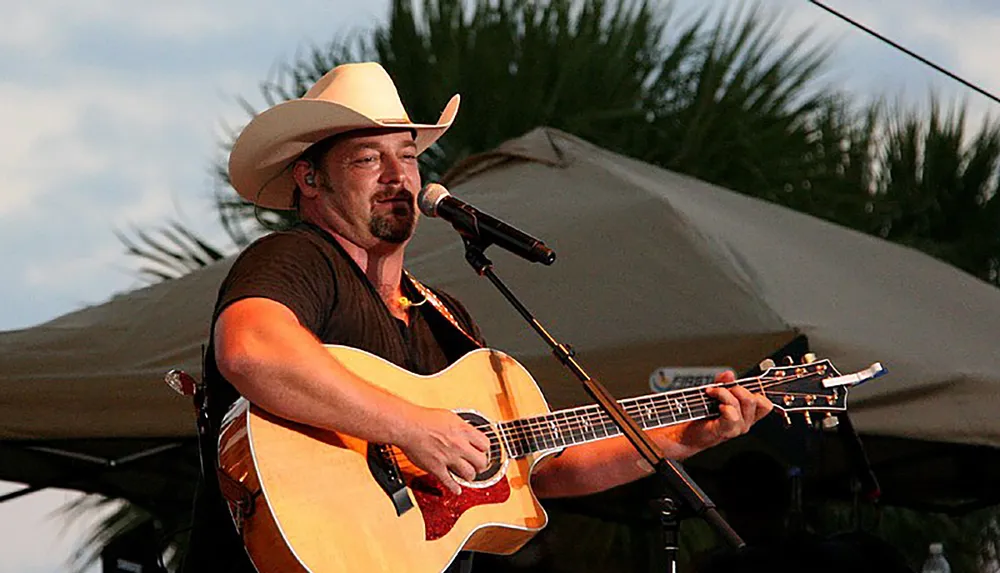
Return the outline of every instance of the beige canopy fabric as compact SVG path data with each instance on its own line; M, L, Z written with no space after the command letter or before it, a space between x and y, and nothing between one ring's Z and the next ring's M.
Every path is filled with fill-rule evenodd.
M209 323L218 289L231 263L227 261L174 280L120 295L103 304L88 307L34 327L0 334L0 351L4 364L0 377L0 440L50 440L88 438L136 438L189 437L194 435L192 401L180 397L163 382L165 372L176 367L198 375L200 371L202 348L207 342Z
M866 436L969 447L974 454L1000 446L1000 418L994 415L1000 402L1000 355L994 350L1000 334L1000 291L924 254L621 156L552 129L538 129L489 153L464 160L445 179L453 194L543 239L559 256L552 267L530 264L494 247L488 250L498 274L557 339L573 346L581 363L620 397L649 393L649 375L660 366L725 365L743 371L805 334L812 351L850 372L881 360L890 374L852 392L849 406L857 428ZM215 295L229 263L223 262L183 278L136 291L30 329L0 333L0 441L21 446L48 442L189 438L195 434L191 404L163 385L163 372L176 366L198 374ZM420 279L457 295L477 319L491 345L517 356L534 373L554 408L590 401L496 290L465 263L460 238L445 222L424 218L409 251L409 269ZM0 478L18 479L19 470L7 464Z
M200 372L202 346L206 341L216 292L231 263L224 262L179 279L134 291L99 305L88 307L31 328L0 334L0 479L32 484L10 498L42 487L61 487L125 498L150 510L165 507L161 515L173 515L171 508L190 506L199 469L193 403L173 392L162 380L167 370L178 367L195 374Z

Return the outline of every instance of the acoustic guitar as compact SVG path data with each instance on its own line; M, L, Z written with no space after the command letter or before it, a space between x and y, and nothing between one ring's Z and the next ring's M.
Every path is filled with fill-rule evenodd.
M414 466L398 448L283 420L241 399L227 413L220 432L218 475L229 507L250 557L260 572L366 573L441 572L464 550L504 554L514 553L545 525L548 517L529 487L533 466L566 447L618 436L621 430L595 405L552 412L528 371L511 357L499 351L483 349L472 352L443 371L431 376L415 375L367 352L343 346L328 346L329 351L348 368L366 380L418 405L451 409L490 438L489 467L470 481L459 480L463 490L458 496L443 488L436 478ZM843 377L827 359L766 369L760 376L732 382L767 397L783 412L831 412L846 410L848 387L881 374L881 365ZM718 404L704 393L710 385L622 400L623 407L645 430L718 416Z

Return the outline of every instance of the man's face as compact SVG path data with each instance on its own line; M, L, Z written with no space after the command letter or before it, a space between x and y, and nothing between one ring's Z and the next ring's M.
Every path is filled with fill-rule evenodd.
M417 220L416 196L420 186L416 147L410 130L366 130L346 135L332 146L321 161L316 178L328 187L320 190L317 200L321 210L320 216L337 231L362 248L374 248L381 241L395 245L404 243L412 236Z

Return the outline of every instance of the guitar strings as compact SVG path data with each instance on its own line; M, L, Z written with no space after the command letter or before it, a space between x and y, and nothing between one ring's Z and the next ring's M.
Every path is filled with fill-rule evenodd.
M475 428L486 434L489 440L490 458L504 446L510 457L519 458L528 454L567 446L566 433L574 443L620 435L621 430L599 406L592 404L535 417L490 424L471 424ZM621 402L624 411L642 425L655 420L653 427L661 427L683 422L698 420L719 413L711 408L716 402L708 403L705 388L701 387L627 399ZM783 384L806 377L801 375L767 380L761 377L742 379L716 385L725 388L741 385L745 387L751 384L758 386L761 394L766 394L766 388ZM587 438L588 433L592 437L577 442L578 438ZM793 395L807 395L803 393L788 392ZM678 421L678 410L684 419ZM669 416L668 422L662 421Z
M606 437L609 430L617 433L617 425L596 406L590 405L535 418L501 423L502 429L507 436L530 450L541 441L541 449L547 448L550 441L553 448L565 445L565 434L569 433L574 440L579 432L583 437L589 432L597 437L597 431L602 429ZM663 419L668 414L671 422L676 422L675 405L690 412L684 421L711 413L704 394L700 393L692 397L688 391L683 393L683 405L680 398L674 399L674 407L665 396L650 396L633 399L623 402L624 411L634 418L651 421L655 419L658 424L663 425ZM691 398L695 398L702 403L691 408Z
M706 400L707 395L700 389L694 390L682 390L664 394L634 398L621 401L624 409L643 418L650 419L656 418L658 422L662 424L663 413L669 415L672 422L677 422L676 410L705 413L710 413L710 406ZM580 417L575 411L592 410L585 415L589 418L593 415L603 416L603 412L597 405L587 405L532 418L499 423L507 429L507 434L530 432L534 430L549 430L553 421L559 426L560 416L565 421L577 422ZM561 426L565 430L575 430L587 425L585 420L584 424ZM488 426L477 425L478 430ZM692 402L701 402L701 404L694 404L692 408ZM606 422L614 423L608 417ZM719 386L734 385L729 383ZM681 393L680 397L674 396Z
M597 438L618 435L621 429L596 405L589 405L537 417L497 423L500 435L498 440L491 439L491 447L499 440L506 442L508 452L515 457L520 457L528 453L567 446L566 433L574 442L588 433ZM621 402L627 414L641 422L655 422L658 427L681 421L692 421L718 413L712 411L703 388L680 390L668 393L631 399ZM803 378L812 373L776 379L750 378L717 385L723 387L755 385L762 393L767 393L765 388ZM686 411L683 420L678 420L676 410ZM476 425L481 430L490 426ZM604 436L598 435L598 431L603 431ZM584 417L576 411L583 411ZM669 421L664 424L665 416Z
M508 451L516 458L528 453L548 449L556 449L567 445L566 434L575 443L579 443L577 438L587 438L588 434L594 439L618 435L620 430L610 417L596 406L587 406L580 409L582 413L559 412L548 416L502 423L498 424L501 435L508 443ZM675 407L668 403L661 404L653 398L647 397L642 400L648 402L644 405L639 401L623 406L626 413L640 422L654 422L656 427L678 422ZM682 421L697 420L713 413L705 404L695 408L684 407L688 412ZM664 418L668 418L668 422L664 425Z
M703 402L704 407L708 407L706 399L707 395L702 388L696 389L685 389L659 394L628 399L621 401L624 409L642 407L640 401L647 401L651 404L654 404L658 414L662 412L663 406L667 406L667 412L673 411L669 404L656 404L672 397L674 402L679 402L680 398L674 398L676 394L682 395L684 409L689 409L693 398ZM566 418L572 412L579 410L592 409L600 411L598 406L591 404L535 417L500 423L505 425L509 425L514 422L523 422L522 427L526 425L533 428L549 427L547 421L556 420L555 416L562 415ZM743 382L754 382L760 387L761 393L766 393L763 379L758 377L738 380L730 383L723 383L716 386L723 387L729 387L739 385L748 386ZM773 379L767 381L768 386L787 382L800 377ZM490 426L486 425L474 425L473 427L481 430Z
M566 446L566 433L575 442L578 437L586 437L587 428L595 438L607 437L609 433L616 435L621 432L615 423L594 405L590 405L532 418L498 423L500 436L494 439L495 431L485 432L490 437L491 451L501 441L505 442L508 451L518 457L524 453ZM684 421L691 421L713 414L705 399L707 395L700 388L630 399L622 402L625 411L635 419L645 422L656 421L656 427L678 423L674 408L688 412ZM718 385L724 387L753 382L765 393L765 381L761 376ZM768 379L767 386L783 383L804 377L798 374L790 378ZM703 403L700 408L691 408L692 398ZM576 410L589 410L583 419ZM667 424L662 423L665 414L672 418ZM489 428L489 425L473 425L478 429ZM604 436L597 435L597 430L603 430Z
M555 448L567 445L567 434L574 443L580 438L593 439L618 435L620 430L610 417L597 406L589 406L572 413L561 413L545 423L540 420L529 420L525 423L514 425L504 424L503 430L513 430L512 434L518 446L519 453L526 453L533 450ZM699 400L691 400L692 396L685 396L688 400L683 404L677 399L673 405L668 401L647 399L623 405L626 413L644 425L651 422L656 426L679 422L677 410L684 410L680 417L684 421L698 419L712 413L710 408Z
M554 416L502 424L500 428L503 436L512 447L508 448L516 457L529 452L556 448L567 445L567 434L572 442L589 437L598 438L618 434L618 428L610 418L596 408L591 407L576 413L559 413ZM673 423L678 419L669 405L635 403L625 407L625 412L634 418L645 422L656 421L658 425L663 425L663 418L669 415ZM707 414L708 410L700 408L688 415L687 419L696 419Z

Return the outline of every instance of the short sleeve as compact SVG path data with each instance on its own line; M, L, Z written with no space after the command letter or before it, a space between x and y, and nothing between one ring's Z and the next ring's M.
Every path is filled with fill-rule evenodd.
M331 312L336 305L337 288L334 270L329 260L318 246L305 235L291 233L277 233L260 239L248 248L238 257L221 287L215 313L216 319L228 305L247 298L266 298L278 302L291 310L303 326L314 333L321 333Z

